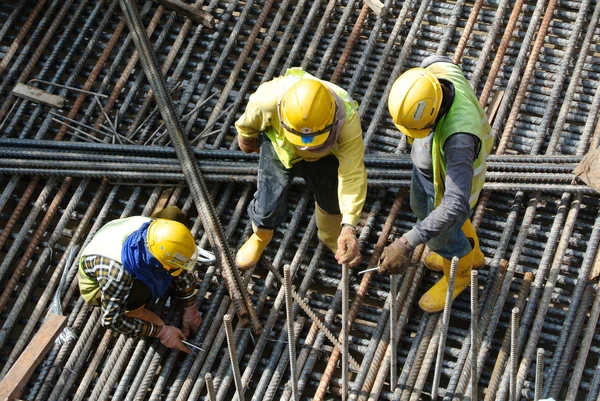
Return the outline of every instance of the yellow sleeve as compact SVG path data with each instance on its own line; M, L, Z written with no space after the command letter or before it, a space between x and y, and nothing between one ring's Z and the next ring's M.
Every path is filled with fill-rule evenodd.
M340 210L343 216L342 223L355 225L358 223L365 201L367 189L367 178L366 169L364 163L364 147L362 135L362 131L358 114L354 113L346 122L338 139L338 144L337 157L339 161L338 180L338 197Z
M272 125L272 116L277 116L277 103L281 95L283 88L280 77L259 86L257 90L250 97L244 112L235 123L235 125L238 135L248 138L256 137L268 127Z

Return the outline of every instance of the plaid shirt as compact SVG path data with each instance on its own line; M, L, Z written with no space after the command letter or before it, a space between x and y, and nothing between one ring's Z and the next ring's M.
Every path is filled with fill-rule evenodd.
M156 337L161 330L162 326L124 315L127 310L127 300L135 279L115 260L97 255L90 255L83 260L84 273L90 278L97 281L100 287L102 315L102 325L118 332L135 337L142 336ZM180 299L185 307L194 305L194 291L195 279L192 273L185 272L173 279L173 284L180 294Z

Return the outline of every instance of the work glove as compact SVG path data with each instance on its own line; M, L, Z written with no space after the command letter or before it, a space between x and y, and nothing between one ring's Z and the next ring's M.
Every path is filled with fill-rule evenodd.
M177 349L188 354L192 351L184 345L181 341L186 340L186 336L177 328L173 326L164 325L158 334L157 338L159 338L162 344L168 348Z
M338 260L339 264L348 264L349 267L355 267L359 265L362 260L362 257L359 252L359 244L356 235L356 229L352 226L344 226L341 231L337 241L338 249L334 257Z
M241 150L245 153L259 153L260 148L259 143L259 136L251 137L244 137L238 134L237 136L238 140L238 144Z
M399 238L385 248L381 256L380 264L378 269L378 273L383 274L404 274L409 266L412 254L413 251L404 237Z
M182 321L182 332L185 337L189 336L191 330L193 334L196 334L202 322L202 317L201 319L200 314L195 305L184 307L184 311Z

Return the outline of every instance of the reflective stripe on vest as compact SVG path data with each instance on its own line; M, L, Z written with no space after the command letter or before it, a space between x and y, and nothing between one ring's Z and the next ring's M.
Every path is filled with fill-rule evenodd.
M450 108L437 124L435 129L432 147L432 158L435 196L434 207L439 206L444 194L444 181L446 174L446 168L444 154L444 145L446 140L455 133L469 133L479 138L480 146L473 164L474 173L469 201L471 209L475 206L485 181L486 165L486 159L490 152L494 142L489 123L486 115L470 85L464 76L461 69L452 63L438 62L425 68L436 76L452 82L455 94L453 102Z
M99 293L99 284L95 279L88 276L84 271L83 260L88 256L97 255L106 257L121 263L121 256L122 244L129 235L143 224L152 220L152 218L137 216L127 218L117 219L106 224L95 234L93 238L83 250L82 255L79 262L78 277L80 292L85 302L94 305L98 305Z
M314 79L324 84L336 94L341 99L344 104L347 121L358 109L358 103L351 98L345 90L336 85L326 81L321 80L306 72L302 68L295 67L287 70L281 82L281 96L294 84L303 79ZM288 141L283 134L283 130L280 125L279 121L273 121L271 126L267 127L264 132L270 140L279 159L286 168L291 168L294 163L301 160L297 155L295 150L295 146ZM274 112L272 118L278 120L277 112Z

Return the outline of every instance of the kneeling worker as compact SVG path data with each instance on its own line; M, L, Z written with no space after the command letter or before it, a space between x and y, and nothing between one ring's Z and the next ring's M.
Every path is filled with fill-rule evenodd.
M135 337L141 336L158 337L163 345L169 348L176 348L187 353L191 352L182 342L189 334L197 332L202 320L195 304L194 293L195 278L189 270L195 265L197 257L197 248L193 236L187 227L178 221L162 218L153 219L146 217L136 216L112 221L103 226L84 249L80 261L78 275L80 291L83 298L88 303L102 308L102 326ZM160 298L172 284L178 290L184 307L182 329L166 325L161 318L144 307L150 298Z
M295 176L302 177L315 196L316 220L319 238L334 254L340 264L347 263L352 267L358 265L361 259L356 236L356 228L365 200L367 187L362 134L357 105L343 89L333 84L318 79L299 68L291 68L283 76L262 84L250 98L244 113L235 123L240 149L246 153L260 153L257 190L248 208L248 212L253 224L254 233L237 252L236 261L239 269L246 270L256 266L265 248L272 239L274 228L285 220L290 187Z
M460 257L452 300L456 298L469 284L471 268L481 268L485 263L484 256L479 247L479 241L469 218L476 203L485 180L486 158L494 145L487 117L469 83L464 76L462 70L447 57L431 56L422 61L421 67L406 71L395 82L388 97L388 107L395 125L412 142L411 155L413 165L410 198L411 207L418 219L417 225L383 250L380 273L402 273L407 269L413 249L425 242L431 249L424 262L430 270L443 271L444 277L420 298L419 305L425 311L431 313L443 310L448 284L451 259L455 256Z

